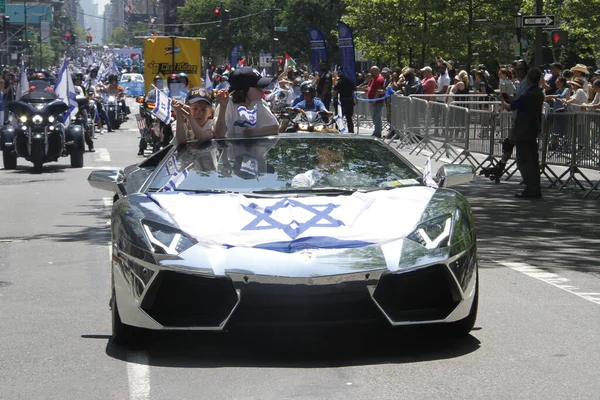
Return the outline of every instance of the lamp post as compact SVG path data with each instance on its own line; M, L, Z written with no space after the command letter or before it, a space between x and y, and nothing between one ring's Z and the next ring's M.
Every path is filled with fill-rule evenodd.
M522 57L522 50L521 39L523 24L523 13L519 12L515 16L515 25L517 41L518 51L518 56L520 60Z

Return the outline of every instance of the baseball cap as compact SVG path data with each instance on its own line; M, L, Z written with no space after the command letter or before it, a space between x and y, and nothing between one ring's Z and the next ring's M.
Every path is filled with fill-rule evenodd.
M208 103L208 104L212 104L210 95L205 88L201 87L193 87L188 93L185 100L185 103L190 105L196 103L200 101L204 101Z
M269 76L263 77L258 70L250 67L241 67L236 70L230 74L229 78L230 86L229 91L238 90L243 90L247 89L251 87L260 88L265 88L272 82L273 78Z
M381 73L390 73L390 69L388 67L384 67L381 71Z
M551 66L549 67L554 68L561 70L563 69L563 67L560 63L556 62L553 62L553 63L549 65Z
M424 72L432 72L432 68L428 66L427 66L423 68L419 71Z

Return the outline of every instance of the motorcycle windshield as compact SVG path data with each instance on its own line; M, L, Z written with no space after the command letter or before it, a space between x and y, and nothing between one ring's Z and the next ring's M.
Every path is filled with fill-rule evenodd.
M312 124L313 124L319 120L320 118L320 114L317 112L310 111L306 111L305 114L306 121L307 121Z

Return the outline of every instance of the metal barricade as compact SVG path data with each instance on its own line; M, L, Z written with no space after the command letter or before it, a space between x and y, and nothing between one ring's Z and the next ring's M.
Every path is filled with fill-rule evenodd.
M359 99L367 99L367 94L364 92L357 92L356 96L357 100L354 109L354 117L355 132L359 135L361 125L364 127L368 127L372 126L372 116L370 104L366 101L362 101Z

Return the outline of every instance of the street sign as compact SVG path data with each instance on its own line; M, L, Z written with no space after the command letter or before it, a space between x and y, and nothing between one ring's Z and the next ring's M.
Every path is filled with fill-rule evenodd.
M274 30L276 32L286 32L288 31L288 27L275 27Z
M523 24L524 28L530 27L528 28L535 27L554 27L556 19L554 15L537 15L532 16L522 16Z
M272 62L272 54L270 53L263 53L259 54L259 66L262 68L270 67Z
M5 14L6 12L6 0L0 0L0 14Z

